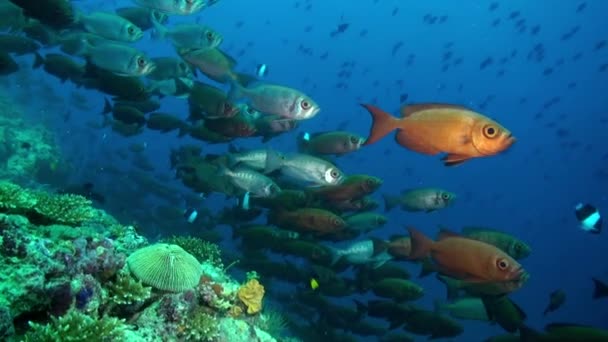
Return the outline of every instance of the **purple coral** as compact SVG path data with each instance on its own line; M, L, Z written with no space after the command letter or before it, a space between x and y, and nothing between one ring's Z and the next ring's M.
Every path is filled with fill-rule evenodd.
M116 251L114 241L106 238L102 239L89 239L79 238L73 241L74 254L70 255L65 253L56 253L55 259L61 262L68 268L68 273L75 275L78 274L90 274L101 280L107 280L113 277L125 264L126 257L124 253L120 253Z
M2 230L2 240L1 253L9 257L14 257L23 258L27 256L27 246L29 239L19 230L15 228L10 228Z
M73 301L71 287L69 283L63 283L48 289L47 294L48 298L50 298L50 306L49 313L54 316L61 316L65 314L69 309Z

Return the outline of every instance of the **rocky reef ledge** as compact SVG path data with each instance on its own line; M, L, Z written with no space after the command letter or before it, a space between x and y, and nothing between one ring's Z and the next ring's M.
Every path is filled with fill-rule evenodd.
M137 232L135 227L122 225L109 215L92 207L90 201L77 195L60 195L24 189L12 183L3 181L0 185L0 341L224 341L228 342L249 341L278 341L261 327L271 329L263 312L264 286L253 276L241 283L231 278L219 258L219 247L196 238L174 237L160 243L151 244ZM282 341L295 339L281 337Z

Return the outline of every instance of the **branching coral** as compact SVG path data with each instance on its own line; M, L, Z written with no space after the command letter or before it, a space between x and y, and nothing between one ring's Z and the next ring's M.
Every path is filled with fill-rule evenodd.
M24 211L30 209L37 203L37 199L28 192L23 189L19 186L10 182L2 181L0 184L0 209L9 210L11 209L24 210Z
M212 341L219 336L218 322L215 316L198 307L190 314L178 328L182 332L178 334L183 336L186 341Z
M95 213L91 206L92 202L83 196L70 194L64 194L58 195L41 192L36 192L37 202L33 209L38 214L52 222L69 225L77 225L93 218Z
M196 237L174 236L165 239L165 243L178 245L186 251L194 256L202 263L207 261L217 267L222 268L223 266L221 258L221 250L219 246L215 244Z
M151 288L143 285L141 281L138 281L131 276L127 271L124 270L119 272L116 280L108 285L109 295L109 299L114 303L120 305L127 305L142 302L149 298L151 294Z
M123 320L105 316L97 319L86 315L72 308L68 313L58 318L52 317L50 322L45 325L30 322L31 329L24 337L24 342L52 342L61 341L65 342L86 341L120 341L124 340L126 327Z
M0 211L11 213L25 214L32 221L47 224L56 223L70 225L77 225L82 223L95 217L95 211L91 206L91 201L84 197L78 195L66 194L52 194L41 191L31 191L23 189L17 185L7 182L0 182Z

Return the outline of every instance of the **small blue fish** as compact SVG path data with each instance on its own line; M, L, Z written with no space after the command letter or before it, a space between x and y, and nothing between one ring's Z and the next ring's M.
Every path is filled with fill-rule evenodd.
M258 64L256 68L255 73L257 77L262 78L266 76L268 72L268 66L265 64Z
M577 219L580 223L583 230L594 234L599 234L602 229L602 219L599 212L596 208L589 204L578 203L575 207L575 214Z
M196 219L198 215L198 213L195 209L191 208L188 208L188 209L184 211L184 216L186 219L188 223L193 223Z

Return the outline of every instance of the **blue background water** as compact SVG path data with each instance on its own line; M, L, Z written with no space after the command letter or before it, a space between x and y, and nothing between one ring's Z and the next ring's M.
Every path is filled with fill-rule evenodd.
M444 168L436 157L423 156L401 148L389 138L337 161L346 173L365 173L385 179L377 195L420 186L442 187L459 195L455 206L432 214L412 214L395 210L389 214L389 223L373 236L385 237L404 232L403 225L412 225L433 236L439 224L457 230L466 225L481 225L506 230L527 242L534 250L522 263L532 276L528 283L511 297L528 313L528 324L536 328L555 321L589 324L608 328L608 308L606 299L593 301L591 275L608 281L606 235L588 235L578 228L572 209L578 201L591 203L606 213L608 209L608 146L605 141L608 127L608 71L600 71L601 64L608 63L608 47L596 50L596 43L608 39L608 26L605 22L608 1L586 1L587 8L576 14L580 1L496 1L500 6L493 12L488 11L491 1L331 1L225 0L195 16L224 35L224 49L239 60L238 71L252 72L257 63L267 63L270 69L267 80L297 88L312 96L323 108L319 116L303 123L300 130L317 131L331 130L345 124L346 129L366 135L371 121L359 102L373 102L396 115L401 93L409 94L408 102L442 102L467 105L497 120L513 132L518 141L507 153L494 157L474 160L456 168ZM137 142L147 142L146 156L156 165L155 175L173 176L168 168L169 150L187 142L201 145L198 141L148 131L134 138L124 138L110 131L90 128L87 123L99 120L104 98L99 93L84 91L94 108L85 112L63 106L40 94L40 101L25 103L36 116L54 121L59 139L75 168L72 176L75 181L94 180L101 191L115 193L131 184L129 165L110 152ZM502 332L499 327L465 321L465 333L454 340L471 341ZM444 288L433 276L419 281L428 294L419 303L431 309L434 298L444 298ZM561 287L568 295L566 306L544 318L542 314L551 291ZM146 39L136 44L153 56L176 55L168 43ZM30 78L41 79L63 97L74 89L70 83L62 84L38 71ZM102 3L84 0L76 5L86 11L129 6L131 2ZM187 117L185 100L163 98L163 110ZM355 62L347 89L336 88L342 62ZM268 144L282 151L295 150L295 132L273 140ZM544 59L540 62L526 58L537 43L544 45ZM31 96L41 85L32 83L13 88L17 92ZM212 196L204 204L216 210L225 204L222 196ZM341 21L351 24L345 33L332 38L330 34ZM249 148L262 146L258 139L242 139L236 145ZM445 23L426 24L424 15L447 16ZM66 125L51 112L72 111L72 118ZM452 61L461 57L462 65L441 62L445 51L453 52ZM204 152L226 152L226 145L204 146ZM129 217L129 209L141 216L151 208L127 208L122 215ZM166 234L172 227L149 228L150 234ZM194 17L171 17L170 23L191 22ZM107 173L107 165L126 171L122 176ZM527 29L522 34L514 24L523 17ZM491 56L493 64L480 71L480 62ZM574 27L581 28L567 40L560 39ZM391 50L398 41L404 44L393 57ZM540 24L539 34L532 36L529 29ZM311 55L301 54L299 47L311 48ZM522 13L514 20L507 19L514 10ZM410 54L416 55L411 66L405 65ZM548 108L542 107L554 98L560 100ZM549 66L555 70L549 76L542 73ZM492 28L492 22L499 17L501 24ZM179 185L176 180L162 180L168 184ZM111 206L120 200L108 196ZM418 266L406 265L415 274ZM448 71L442 72L443 65L450 64ZM327 60L319 57L328 52Z

